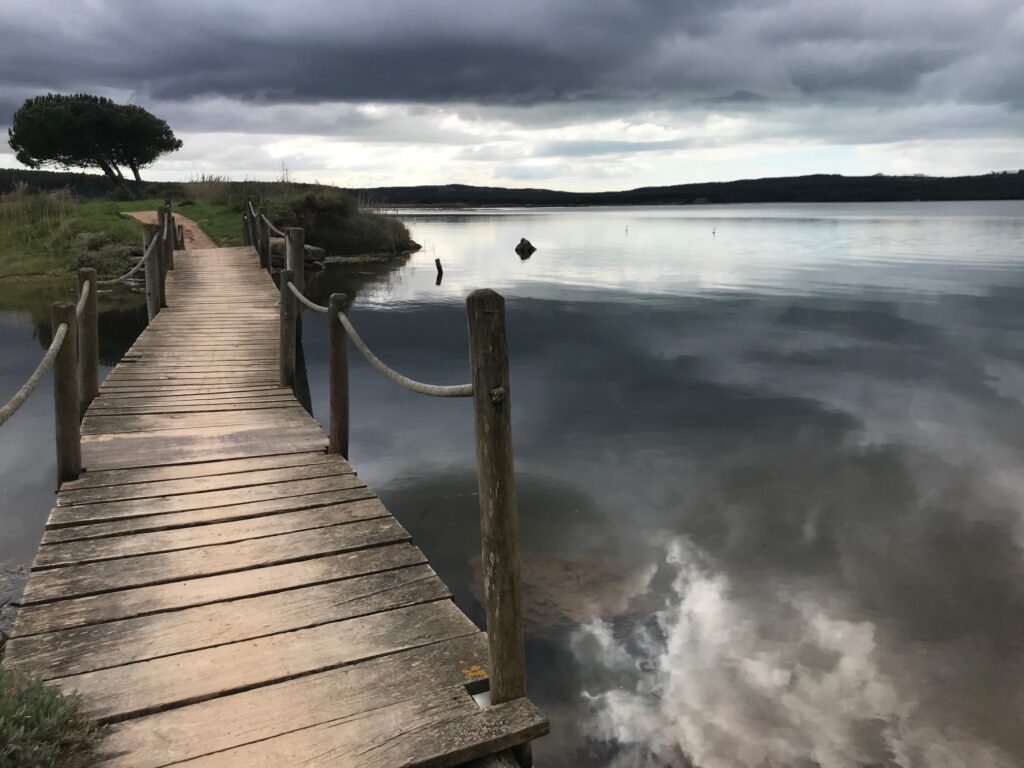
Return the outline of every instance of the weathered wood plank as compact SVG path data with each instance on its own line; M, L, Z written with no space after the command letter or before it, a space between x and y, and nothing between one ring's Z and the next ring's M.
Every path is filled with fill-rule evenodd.
M441 600L290 632L56 679L54 683L66 691L78 691L86 714L103 722L119 720L236 692L451 638L473 634L479 630L448 600Z
M426 559L417 548L406 542L365 550L361 550L284 564L259 567L244 571L197 578L184 581L127 589L99 595L65 599L56 602L24 605L18 612L17 637L157 613L297 588L303 586L342 580L350 577L423 563Z
M47 678L62 677L281 633L450 597L448 590L428 565L421 565L349 579L342 583L324 584L256 597L26 637L14 638L6 645L5 660L9 665L44 670Z
M460 685L472 666L486 667L486 640L483 633L475 633L319 673L111 725L102 747L111 757L103 764L104 768L156 768L215 753L384 707L407 699L411 692L428 692Z
M241 410L223 410L210 413L177 413L161 415L150 414L112 415L89 414L82 424L82 435L115 434L129 432L158 431L170 429L231 426L240 425L277 427L298 423L307 423L313 420L298 402L284 408Z
M381 709L360 713L300 731L178 764L190 768L232 768L243 765L249 768L274 768L296 765L312 768L350 766L365 768L392 768L396 766L452 766L535 739L547 733L548 723L528 700L521 699L481 710L463 687L457 686L440 691L423 694Z
M410 535L392 518L382 518L228 544L131 557L116 560L85 564L71 568L58 568L33 571L26 587L21 603L26 604L113 591L138 586L163 583L299 560L408 540Z
M345 461L335 461L332 456L323 456L313 463L254 471L224 472L220 474L144 482L133 482L126 484L67 490L62 489L58 497L58 506L64 506L178 495L230 489L274 483L354 474L351 466Z

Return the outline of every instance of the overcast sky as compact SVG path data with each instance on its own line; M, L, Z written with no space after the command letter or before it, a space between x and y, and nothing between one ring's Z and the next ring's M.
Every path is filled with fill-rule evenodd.
M40 93L86 91L140 104L169 122L185 147L147 172L149 178L185 178L206 172L251 179L276 177L286 168L292 177L355 186L462 183L586 190L816 172L961 174L1024 167L1024 8L1019 0L367 0L298 0L269 3L256 0L178 0L168 4L128 0L1 0L0 5L0 126L6 126L23 99ZM0 165L18 165L4 142Z

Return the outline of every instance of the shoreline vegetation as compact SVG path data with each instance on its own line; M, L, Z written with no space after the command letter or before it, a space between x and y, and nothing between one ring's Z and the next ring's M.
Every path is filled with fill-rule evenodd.
M136 191L139 199L130 199L100 175L0 169L0 279L24 281L68 277L81 267L95 267L101 279L115 277L127 271L142 254L140 224L125 213L154 210L169 198L176 211L192 220L218 245L242 245L242 214L249 199L266 210L277 227L302 226L307 230L307 243L323 249L329 257L397 255L418 249L405 226L395 218L364 209L355 197L337 188L284 182L233 182L209 175L184 183L146 184Z

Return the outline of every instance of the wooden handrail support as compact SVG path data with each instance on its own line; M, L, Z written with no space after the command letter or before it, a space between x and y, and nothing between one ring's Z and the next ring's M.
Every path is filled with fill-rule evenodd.
M294 277L294 273L287 269L281 271L279 275L280 285L280 294L279 385L294 389L296 367L296 357L298 302L288 286Z
M263 217L267 213L263 210L259 218L257 231L258 237L258 250L261 267L271 272L271 254L269 225Z
M97 272L91 268L82 268L78 270L79 301L85 286L90 286L78 327L79 347L78 353L79 367L79 385L81 402L80 415L84 416L86 410L98 393L99 388L98 371L99 338L98 331L98 295Z
M80 432L81 404L79 392L78 351L78 326L75 303L57 302L52 307L52 328L55 335L60 325L66 323L68 330L54 361L53 374L53 383L58 484L77 478L81 471L81 445Z
M338 313L346 311L348 301L345 294L335 293L330 296L328 307L329 379L330 405L329 442L329 453L339 454L347 459L349 452L349 390L348 345L347 331L338 319Z
M522 619L521 572L511 426L509 365L503 296L489 289L473 291L467 298L470 358L481 525L482 558L490 663L489 672L491 703L499 704L526 697L525 649ZM532 751L529 743L513 749L520 766L532 766Z
M157 245L155 252L147 259L144 267L147 302L147 311L148 321L152 322L158 313L161 305L160 249ZM151 244L154 237L158 237L159 229L159 224L143 224L143 248L145 253Z

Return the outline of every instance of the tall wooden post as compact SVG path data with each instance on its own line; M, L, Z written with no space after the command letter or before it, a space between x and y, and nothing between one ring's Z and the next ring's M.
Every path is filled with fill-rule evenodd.
M161 304L160 299L161 280L160 275L160 252L161 246L157 245L144 264L146 288L148 321L152 322L159 310ZM153 239L159 236L159 225L149 224L143 224L143 244L144 252L148 251Z
M294 388L296 367L296 349L297 335L298 301L288 286L295 274L290 270L282 270L279 275L280 281L280 352L279 381L280 385Z
M161 207L157 212L157 224L158 230L156 236L161 238L161 242L156 246L156 252L158 268L159 286L157 293L160 308L164 308L167 306L164 294L167 269L167 246L166 227L167 211L165 207Z
M175 219L168 204L167 211L168 223L167 238L165 242L167 257L167 271L174 270L174 251L177 247L176 242L176 233L177 229Z
M517 511L511 430L509 366L503 297L490 289L473 291L467 298L471 371L481 523L482 555L490 664L489 672L491 703L498 704L525 697L525 653L522 621L520 560ZM528 744L514 751L522 766L532 765L532 753Z
M55 358L53 372L58 484L77 478L81 471L80 416L81 406L79 392L78 365L78 341L76 308L74 303L58 302L52 307L52 329L55 334L60 325L66 323L68 328L65 338Z
M250 219L249 212L245 211L243 214L242 219L243 245L248 246L253 245L251 235Z
M345 312L347 307L347 295L339 293L330 295L327 314L329 349L329 390L330 398L329 453L339 454L347 459L349 452L349 385L347 332L337 316L339 312Z
M184 230L183 225L178 224L180 225L176 225L177 243L177 248L180 250L185 250L185 245Z
M78 272L79 300L87 285L89 291L79 323L79 382L82 417L98 392L98 357L99 353L97 275L96 270L91 268L81 268Z
M271 259L270 236L269 226L266 220L260 215L258 225L258 241L259 245L260 267L271 271Z
M305 263L304 234L304 229L295 227L287 229L286 246L286 269L291 269L295 273L294 282L299 291L304 293L304 267Z

